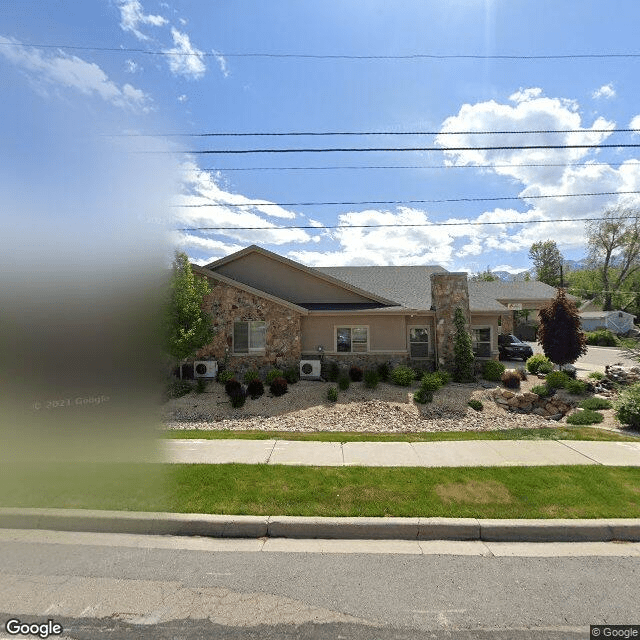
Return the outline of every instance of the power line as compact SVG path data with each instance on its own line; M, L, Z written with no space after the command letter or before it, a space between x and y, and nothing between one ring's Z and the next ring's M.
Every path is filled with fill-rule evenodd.
M570 60L593 59L633 59L640 58L640 53L628 52L602 53L539 54L535 55L517 54L437 54L421 53L390 55L377 54L369 55L335 54L268 53L264 52L206 52L168 51L126 47L104 47L58 44L11 42L0 42L0 46L28 47L50 49L55 49L120 53L135 53L158 56L208 57L284 59L347 60L457 60Z
M640 194L640 191L617 191L615 192L603 192L568 194L554 194L523 196L477 197L442 199L420 199L376 201L350 201L320 202L281 202L277 203L269 202L233 203L180 204L171 205L175 208L231 207L245 207L250 206L254 207L275 206L314 206L337 205L343 206L348 205L379 205L402 204L424 204L466 202L478 202L512 200L529 199L544 199L570 197L584 197Z

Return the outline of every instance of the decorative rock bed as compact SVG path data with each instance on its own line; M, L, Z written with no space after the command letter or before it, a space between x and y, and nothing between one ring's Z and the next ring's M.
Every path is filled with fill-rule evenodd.
M507 410L523 414L527 414L532 413L541 417L553 420L559 420L575 407L575 403L563 397L561 398L557 393L550 397L541 397L537 394L532 392L515 393L515 392L505 388L495 388L491 393L495 402Z

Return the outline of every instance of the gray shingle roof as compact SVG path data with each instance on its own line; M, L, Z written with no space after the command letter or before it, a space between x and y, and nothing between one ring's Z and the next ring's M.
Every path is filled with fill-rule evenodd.
M470 296L472 291L474 295L478 295L497 300L507 300L511 301L536 299L545 300L554 298L556 294L556 289L544 283L537 281L528 281L510 282L498 281L484 282L470 281L469 286Z

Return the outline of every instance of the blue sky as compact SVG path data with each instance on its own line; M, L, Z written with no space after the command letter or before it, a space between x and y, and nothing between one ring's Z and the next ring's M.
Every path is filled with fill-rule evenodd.
M633 0L599 1L452 0L447 2L361 0L340 2L169 0L61 0L36 11L16 2L4 7L0 30L0 124L3 146L0 192L16 223L14 238L21 260L43 259L55 249L80 258L121 251L121 257L152 250L169 229L210 226L270 228L256 231L171 232L165 249L177 246L202 265L254 242L309 265L440 264L451 270L507 269L514 272L532 267L527 255L533 241L554 239L568 260L586 255L584 222L547 223L547 219L595 217L607 206L640 204L637 195L531 199L532 195L640 191L640 150L629 148L446 152L448 146L640 143L638 135L610 132L615 128L640 128L640 58L502 60L483 56L636 53L640 5ZM332 131L511 131L540 129L603 129L607 132L530 135L488 135L195 138L162 135L169 133ZM186 150L324 147L418 147L442 148L431 152L314 153L201 155L178 153ZM241 57L246 53L375 56L421 54L482 56L478 59L332 59ZM263 206L254 203L401 201L406 204ZM512 200L410 204L405 201L500 197ZM417 167L388 169L273 170L276 167ZM518 220L528 224L437 226L443 222L495 223ZM88 49L30 47L24 44L74 45ZM278 229L287 225L315 227L311 229ZM165 53L155 56L126 48ZM364 229L360 224L392 226Z

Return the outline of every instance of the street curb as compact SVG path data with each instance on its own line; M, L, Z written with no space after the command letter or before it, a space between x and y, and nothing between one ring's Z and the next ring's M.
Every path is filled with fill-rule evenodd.
M30 529L151 535L195 536L219 538L294 538L404 540L474 540L497 542L577 542L640 541L640 519L595 519L591 520L553 519L506 520L462 518L404 518L260 516L192 514L153 512L104 511L72 509L34 509L0 508L0 529Z

